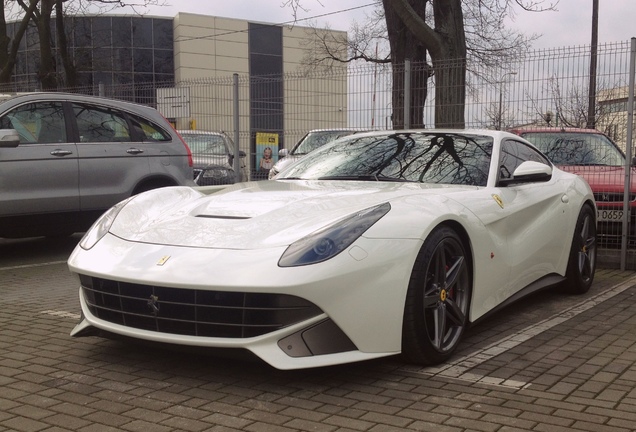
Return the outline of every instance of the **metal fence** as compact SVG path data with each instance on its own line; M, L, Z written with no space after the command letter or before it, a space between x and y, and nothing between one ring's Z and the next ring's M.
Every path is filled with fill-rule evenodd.
M398 65L357 64L308 69L277 76L234 76L168 83L158 87L98 86L70 91L106 96L155 106L180 129L223 131L238 141L238 147L247 154L246 163L250 179L267 178L259 170L258 160L265 146L281 149L289 149L310 130L323 128L392 129L396 126L435 127L435 111L459 109L464 115L464 127L512 130L534 141L560 165L575 165L571 170L588 173L599 205L601 258L611 267L626 264L628 268L635 268L636 239L630 206L636 199L635 193L623 194L626 183L625 159L611 150L610 138L624 154L631 155L631 133L629 88L635 45L635 40L598 46L595 50L588 46L532 51L494 68L468 61L467 66L464 107L436 105L436 80L440 65L409 63ZM564 134L564 128L590 128L599 131L602 135L566 130L572 134ZM597 62L595 71L589 67L593 58ZM532 138L530 132L543 133Z

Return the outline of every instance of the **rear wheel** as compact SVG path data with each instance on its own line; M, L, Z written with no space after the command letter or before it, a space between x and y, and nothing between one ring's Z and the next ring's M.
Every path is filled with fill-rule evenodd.
M594 211L589 205L585 205L581 210L576 223L575 230L572 242L564 287L568 292L576 294L582 294L587 292L591 288L595 272L597 247L596 240L596 221Z
M164 187L175 186L175 183L168 180L162 179L157 179L153 180L147 181L138 185L133 191L132 195L135 195L152 190Z
M465 250L460 237L450 227L440 226L433 231L422 247L416 260L408 288L403 326L402 354L409 361L421 364L433 364L442 362L448 359L457 347L468 321L468 310L471 288L471 280Z

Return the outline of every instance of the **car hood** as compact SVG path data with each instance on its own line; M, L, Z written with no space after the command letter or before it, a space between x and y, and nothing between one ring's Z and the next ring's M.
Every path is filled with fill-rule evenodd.
M231 168L228 162L228 155L203 154L194 154L193 157L193 164L194 168L204 168L211 165L220 166L227 168Z
M588 183L594 192L622 192L624 188L625 176L625 171L624 167L616 166L586 166L568 165L566 166L559 166L560 169L583 177ZM631 189L636 191L636 168L631 168Z
M382 203L391 202L412 194L437 196L443 188L445 197L454 190L465 190L472 187L405 183L329 181L262 181L238 184L224 188L196 189L185 187L164 188L147 192L132 199L120 212L110 230L112 234L130 241L169 245L209 248L252 249L286 246L303 237L325 226L356 212Z

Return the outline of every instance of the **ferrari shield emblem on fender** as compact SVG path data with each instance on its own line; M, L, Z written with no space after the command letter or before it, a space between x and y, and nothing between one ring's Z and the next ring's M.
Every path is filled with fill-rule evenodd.
M162 266L169 260L171 256L167 255L162 257L161 257L159 261L158 261L156 265L158 266Z
M504 208L504 204L502 199L499 195L495 194L492 194L492 196L493 198L502 209Z

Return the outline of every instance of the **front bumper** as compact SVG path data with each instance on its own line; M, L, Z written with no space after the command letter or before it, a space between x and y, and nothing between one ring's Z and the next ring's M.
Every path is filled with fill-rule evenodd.
M400 352L402 319L407 286L415 256L422 243L415 240L372 240L361 238L347 251L322 264L292 268L279 268L277 262L284 248L245 251L175 247L127 242L109 234L90 250L76 249L69 259L69 268L81 279L80 300L84 320L71 333L78 336L92 327L114 334L164 343L226 348L245 348L276 368L291 369L331 365L392 355ZM104 285L95 293L94 281L116 281Z
M598 243L600 247L616 248L621 246L623 235L623 218L624 212L622 203L606 203L597 201L597 217L598 215L597 227ZM632 246L636 245L636 203L631 202L628 211L628 224L627 241L628 245Z
M234 171L228 168L217 166L210 166L206 167L195 167L193 170L194 182L199 186L219 185L232 184L236 182L236 177Z

